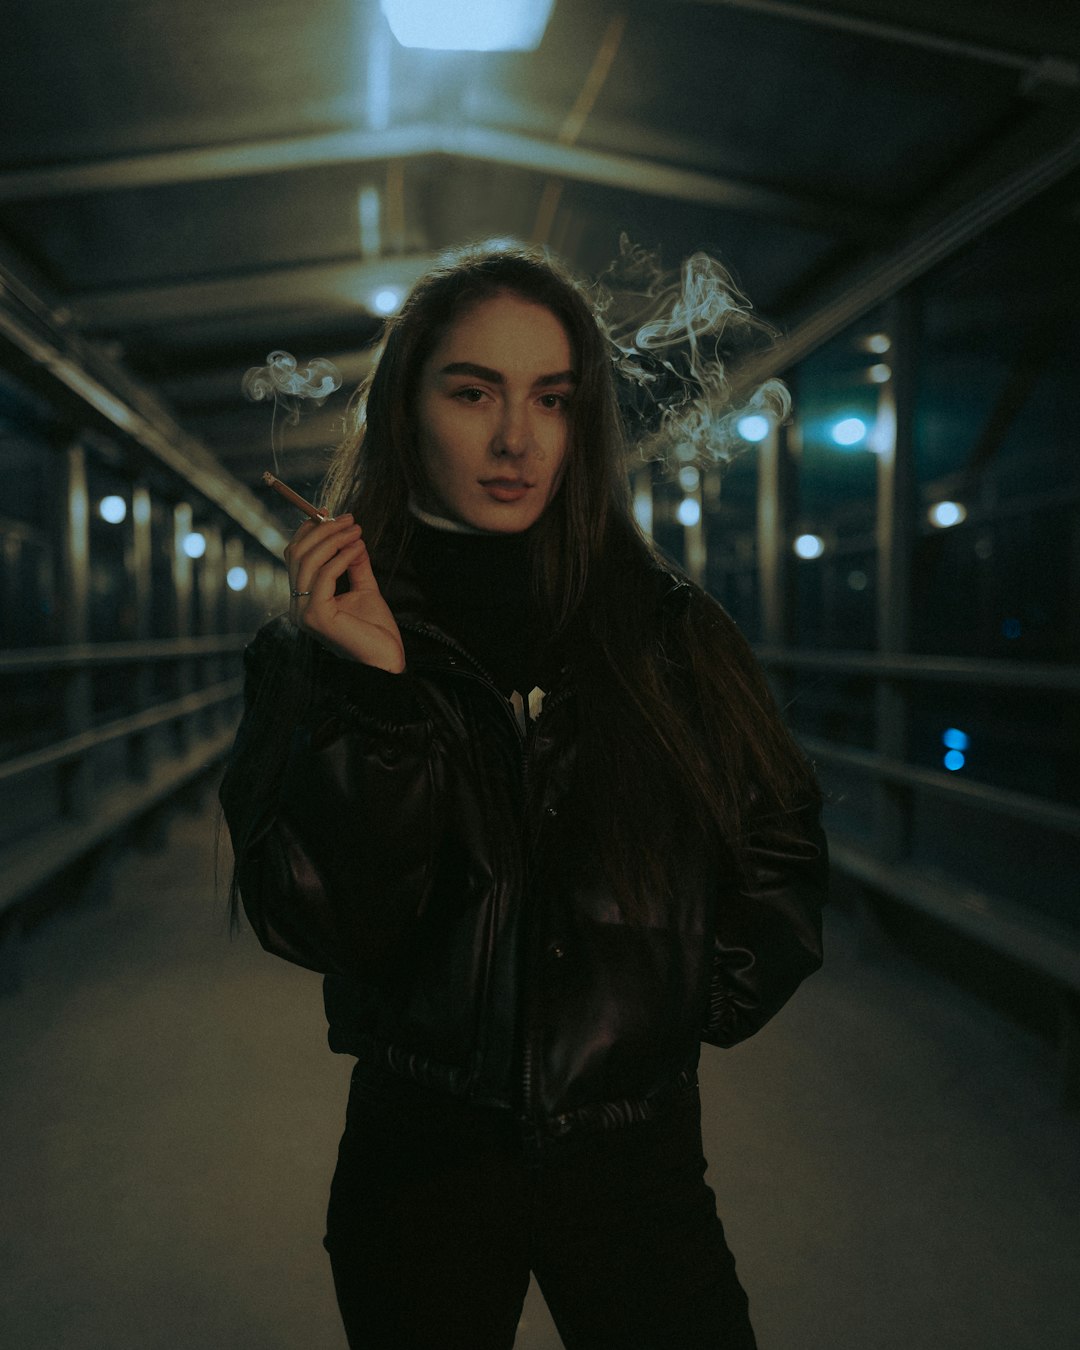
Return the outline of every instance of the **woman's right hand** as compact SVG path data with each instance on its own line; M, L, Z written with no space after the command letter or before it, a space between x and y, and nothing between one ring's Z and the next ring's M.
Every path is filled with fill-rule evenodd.
M290 615L293 621L323 646L344 657L394 673L401 673L405 667L403 642L396 621L381 594L362 537L361 529L348 514L327 520L307 520L299 527L285 550L291 593ZM337 581L347 573L348 589L336 594Z

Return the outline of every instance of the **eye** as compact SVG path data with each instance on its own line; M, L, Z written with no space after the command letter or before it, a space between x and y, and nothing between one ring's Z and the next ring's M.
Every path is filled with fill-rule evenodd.
M476 387L464 387L454 392L453 397L458 400L468 404L475 404L480 402L487 396L484 390Z
M570 402L569 396L563 393L551 392L546 392L539 397L540 405L549 410L558 411L566 410Z

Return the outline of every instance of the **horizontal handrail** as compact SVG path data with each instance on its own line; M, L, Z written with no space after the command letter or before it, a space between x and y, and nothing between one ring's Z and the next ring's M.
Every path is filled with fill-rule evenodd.
M241 695L243 682L240 676L184 696L78 734L37 751L30 752L0 763L0 784L30 772L59 765L117 739L151 730L163 724L233 699Z
M830 858L836 868L911 909L918 910L1017 961L1038 970L1071 989L1080 989L1080 936L1076 931L1003 897L993 896L921 865L883 862L864 850L830 838Z
M0 653L0 674L12 674L78 667L202 657L239 651L250 641L251 633L241 633L177 639L173 638L77 644L66 646L29 648Z
M880 678L935 682L960 682L974 685L1051 690L1080 694L1080 667L989 658L970 658L907 654L884 654L855 651L810 651L794 648L762 646L754 649L759 661L768 668L823 671Z
M1020 819L1068 834L1080 835L1080 809L1056 803L1028 794L977 783L931 769L915 767L874 752L839 746L822 738L799 735L800 743L812 757L824 764L833 764L865 772L879 779L921 789L936 795L1015 819Z
M147 781L120 783L95 795L94 813L86 819L62 819L0 848L0 911L15 903L59 871L104 842L115 839L125 827L167 799L223 758L228 752L234 733L231 727L200 739L179 756L155 763Z

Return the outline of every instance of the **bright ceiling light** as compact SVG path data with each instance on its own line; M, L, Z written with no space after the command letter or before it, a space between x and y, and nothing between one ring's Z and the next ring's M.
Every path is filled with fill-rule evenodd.
M99 502L99 514L104 521L114 524L122 523L126 519L127 509L125 498L118 495L107 495Z
M965 506L961 503L950 501L941 501L934 504L928 511L928 516L931 524L938 528L947 528L961 523L966 519L967 513Z
M752 443L758 443L764 440L769 434L770 424L768 418L760 414L748 414L740 418L736 425L738 433L743 440Z
M809 533L805 533L798 536L795 540L793 546L794 551L798 557L807 560L811 560L821 557L824 552L824 541L820 536Z
M860 417L850 417L837 422L831 429L831 437L835 444L845 447L853 446L858 444L865 439L868 430L867 425Z
M509 50L533 51L540 45L555 0L470 0L464 5L447 4L447 0L381 0L382 11L396 40L404 47L450 50L502 51Z
M376 313L384 316L388 316L396 312L400 304L402 297L401 293L398 289L390 287L383 287L374 293L371 300L371 304Z

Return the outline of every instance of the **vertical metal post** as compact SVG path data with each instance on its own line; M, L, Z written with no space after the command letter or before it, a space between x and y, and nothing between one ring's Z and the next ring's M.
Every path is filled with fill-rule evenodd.
M225 625L226 599L224 542L219 526L210 526L203 529L207 543L198 578L202 636L220 635ZM199 659L199 688L212 683L220 674L220 655L207 655ZM215 709L204 710L198 721L204 733L210 733L214 728L216 721Z
M152 553L151 530L151 501L148 487L143 483L135 483L132 493L132 550L133 588L135 611L135 636L138 641L144 641L150 638L152 629Z
M152 630L152 574L151 501L148 486L143 482L135 482L132 491L132 528L130 560L135 613L134 638L141 643L148 641ZM128 765L131 776L144 781L149 775L151 760L148 735L144 733L130 739L128 745ZM136 710L148 708L153 703L153 678L150 663L141 659L136 666L132 701Z
M173 574L177 638L188 638L191 634L192 612L192 587L193 575L192 560L185 551L184 541L192 531L193 513L189 503L183 502L175 504L173 515L174 523Z
M698 520L691 524L684 524L684 556L687 575L698 585L704 587L707 568L707 553L706 530L701 485L699 480L696 486L690 491L684 491L684 497L696 503L698 510Z
M792 641L792 593L794 578L791 547L791 527L795 512L796 474L792 428L781 428L770 420L769 434L757 446L756 548L758 571L760 642L766 649L783 650ZM774 693L782 708L790 702L794 684L793 674L780 668L773 668L768 676Z
M191 559L185 551L184 541L192 531L193 513L190 503L180 502L175 505L173 515L173 582L175 599L176 635L181 644L191 637L192 620L193 568ZM191 658L182 656L176 660L175 692L179 697L190 692L192 687ZM181 753L187 746L187 722L179 719L174 725L176 747Z
M877 424L872 445L877 454L877 650L884 655L902 653L910 649L912 556L916 523L916 480L913 439L914 357L917 323L915 296L910 289L894 296L887 305L885 328L892 340L889 356L892 377L880 386ZM879 781L875 788L875 821L879 856L886 861L897 861L909 854L912 823L911 789ZM910 723L910 687L900 680L880 680L876 696L876 749L881 755L902 760L908 756Z
M89 631L89 499L85 448L77 443L67 448L63 462L64 490L60 497L63 512L60 520L62 584L59 597L66 646L87 643ZM74 736L90 729L93 718L93 688L91 670L84 665L73 669L66 679L64 694L64 725L67 736ZM82 756L66 765L61 793L64 812L75 818L89 813L92 787L89 761Z
M225 578L224 546L220 529L216 526L204 527L202 531L206 539L206 549L199 572L200 612L202 635L214 635L221 631L223 625Z
M225 619L222 631L228 634L243 631L243 625L240 618L254 590L255 584L254 565L246 558L244 540L239 536L234 535L227 540L225 546L225 558L226 578L233 569L240 568L247 574L247 585L239 591L232 591L226 580L225 599Z
M794 514L795 470L787 428L779 428L772 422L768 436L757 445L757 551L759 571L760 618L761 641L767 647L783 647L791 641L791 587L793 576L791 557L791 522Z
M0 611L0 644L13 647L35 644L26 642L25 635L29 626L23 621L21 606L25 600L20 594L21 557L24 546L24 537L15 530L4 529L0 536L3 559L2 575L0 585L4 605Z

